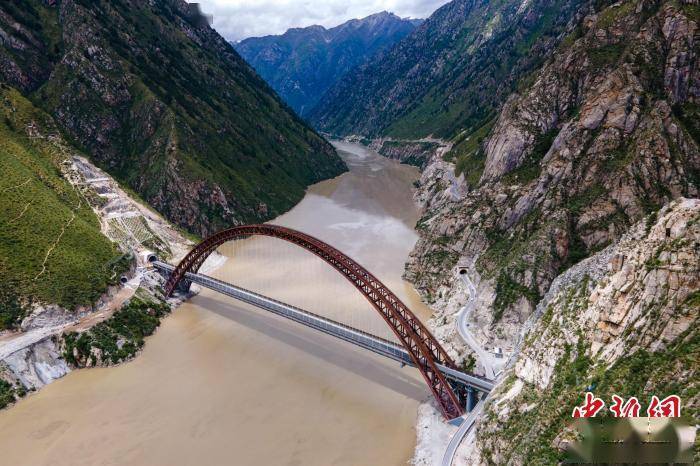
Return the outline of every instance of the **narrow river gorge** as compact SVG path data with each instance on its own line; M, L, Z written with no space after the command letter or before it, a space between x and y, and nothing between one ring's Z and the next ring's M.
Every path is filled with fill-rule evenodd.
M51 465L139 464L170 465L222 464L251 465L375 465L405 464L411 458L415 442L416 405L429 396L418 372L293 323L275 317L206 290L178 308L148 340L143 352L133 361L118 367L75 371L0 414L0 449L4 464ZM418 178L418 170L381 157L356 144L336 143L351 172L311 187L300 204L271 223L288 226L314 235L350 255L384 281L424 322L430 315L411 286L400 278L404 263L417 238L413 229L419 213L412 199L412 182ZM293 262L268 268L271 286L281 288L275 297L312 292L330 302L342 300L336 288L325 289L314 283L299 286L293 282ZM260 274L261 266L229 259L214 275L219 276ZM362 299L356 291L352 299Z

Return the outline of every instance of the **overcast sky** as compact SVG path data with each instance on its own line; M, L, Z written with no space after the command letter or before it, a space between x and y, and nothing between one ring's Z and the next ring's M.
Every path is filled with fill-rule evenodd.
M351 19L364 17L384 10L392 12L402 17L426 18L435 10L450 0L198 0L204 13L213 15L214 19L213 27L228 40L235 41L249 37L283 33L291 27L304 27L316 24L332 27Z

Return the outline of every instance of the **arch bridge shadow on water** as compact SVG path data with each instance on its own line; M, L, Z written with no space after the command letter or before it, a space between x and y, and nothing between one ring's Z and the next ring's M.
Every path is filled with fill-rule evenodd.
M402 369L398 363L378 363L379 357L372 355L345 342L339 342L333 338L313 331L302 326L271 315L264 315L237 303L232 299L213 297L200 294L192 298L191 302L211 312L235 322L240 325L302 351L311 356L343 369L374 383L381 385L416 401L425 401L431 395L423 381L410 375Z

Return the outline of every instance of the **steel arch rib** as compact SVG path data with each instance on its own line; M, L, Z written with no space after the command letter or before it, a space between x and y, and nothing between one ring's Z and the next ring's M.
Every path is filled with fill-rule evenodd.
M187 272L196 273L208 256L221 245L230 241L250 236L265 236L277 238L294 244L316 255L338 271L359 290L379 313L409 353L415 365L419 370L437 401L443 415L449 419L462 415L463 410L454 391L435 364L440 364L455 369L455 364L436 339L402 301L381 282L367 270L342 252L320 240L304 233L289 228L266 224L233 227L217 233L205 239L187 254L172 272L165 286L165 297L170 296Z

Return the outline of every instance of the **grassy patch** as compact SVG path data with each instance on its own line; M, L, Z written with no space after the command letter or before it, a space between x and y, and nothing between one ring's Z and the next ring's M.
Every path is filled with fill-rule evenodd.
M625 51L625 45L621 43L617 44L612 44L601 47L588 50L588 56L593 67L600 69L611 65L617 62Z
M15 390L13 386L9 383L2 379L0 379L0 409L4 408L15 401Z
M534 307L541 298L536 289L527 287L513 280L506 271L501 270L496 283L496 299L494 303L494 323L500 321L506 309L517 302L521 297L525 297L530 303Z
M98 220L86 201L62 176L59 167L65 158L50 142L40 138L29 138L26 132L29 125L51 127L50 119L14 90L4 89L0 92L4 98L0 108L0 176L0 282L13 285L20 300L54 303L69 308L92 304L109 285L117 282L120 273L129 266L129 262L101 232ZM18 311L10 299L3 301L2 320L7 326L17 321Z
M570 198L567 204L567 209L576 216L581 212L583 208L588 206L602 195L605 193L605 188L598 183L595 183L581 193Z
M633 160L635 155L633 150L629 150L629 148L623 146L610 152L604 163L603 168L606 174L607 173L615 172L629 165Z
M450 250L440 249L430 251L430 252L425 255L425 262L433 266L439 266L444 269L450 269L457 263L459 256L458 254Z
M697 23L700 23L700 5L687 3L684 2L680 5L681 9L686 16Z
M614 24L619 19L628 16L636 7L637 1L628 0L617 6L611 6L605 9L600 13L596 24L596 28L606 29Z
M684 305L692 309L700 309L700 290L696 290L687 296L686 300L684 301Z
M26 313L26 308L20 301L19 296L15 293L14 289L17 284L3 282L3 286L0 289L0 330L9 329L17 327Z
M446 160L456 162L455 173L457 176L464 174L466 179L470 186L476 186L484 170L486 157L482 145L495 123L495 118L492 118L481 124L476 130L470 132L468 131L455 138L453 149L444 156Z
M514 182L527 183L538 178L541 172L541 167L540 163L551 147L554 140L559 132L559 128L553 128L545 133L538 135L535 139L532 152L528 155L519 167L505 175L504 180L509 183Z
M688 102L681 105L677 104L673 105L673 114L681 123L686 130L698 145L700 145L700 105Z
M94 365L97 361L93 350L98 349L101 353L103 362L115 364L132 358L143 345L145 337L151 335L160 324L160 319L170 311L169 307L163 303L156 303L134 298L126 305L109 319L80 334L76 333L69 333L64 335L65 350L64 355L65 359L75 366L82 367L89 364Z

